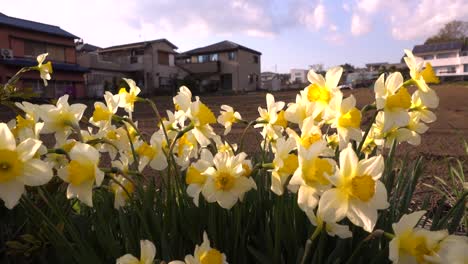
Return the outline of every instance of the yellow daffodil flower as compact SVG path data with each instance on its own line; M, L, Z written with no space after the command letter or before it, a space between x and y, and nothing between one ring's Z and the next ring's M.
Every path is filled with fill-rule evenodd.
M152 169L158 170L162 170L166 168L168 164L167 159L162 149L162 144L163 138L161 134L157 132L154 132L150 140L150 145L143 141L141 141L135 146L136 152L139 156L139 160L138 169L141 173L148 163Z
M36 153L42 145L41 141L31 138L25 140L17 145L13 134L5 123L0 123L0 199L4 201L5 206L10 209L17 205L22 195L25 191L24 186L37 186L45 184L50 181L53 176L52 166L36 157Z
M244 170L242 163L246 156L246 153L241 153L236 156L233 156L226 152L219 152L214 157L213 162L214 166L210 167L203 172L203 175L207 176L207 180L202 190L202 194L209 203L216 202L222 207L226 209L232 208L237 201L242 200L245 193L253 188L257 188L255 182L251 177L243 177Z
M192 132L199 143L203 147L204 147L210 144L209 138L214 138L215 134L210 124L216 123L216 119L213 113L210 108L200 101L197 96L197 100L191 103L187 115L191 120L194 127L192 130Z
M273 95L268 93L266 96L267 108L258 107L259 116L256 121L259 122L253 127L258 128L263 128L262 132L262 136L271 140L274 140L280 136L283 128L284 121L280 120L280 124L277 123L279 115L278 115L280 111L284 108L285 103L281 101L275 102L275 99Z
M90 120L91 123L99 127L103 127L109 125L111 122L112 116L117 112L119 103L120 97L119 95L114 95L106 90L104 97L106 104L99 102L94 102L94 107L95 109L92 116Z
M67 199L76 198L91 207L93 206L92 193L94 184L100 186L104 178L104 174L98 167L100 156L98 151L90 145L80 142L76 142L69 154L71 160L68 165L58 170L58 176L68 183L67 194Z
M318 228L322 228L326 231L328 235L333 237L336 236L342 239L346 239L347 238L352 237L352 233L349 229L349 226L345 225L341 225L334 222L325 222L321 216L314 213L313 210L308 210L305 212L309 220L312 224Z
M176 112L179 111L186 112L189 110L192 100L192 94L190 90L190 89L185 86L181 86L177 95L173 97L173 101Z
M40 78L43 79L44 83L44 87L45 86L49 85L47 81L51 79L51 74L53 73L52 64L49 60L45 65L44 62L46 58L48 55L48 53L44 53L37 56L37 63L38 61L37 69L39 70L40 74Z
M220 111L220 114L217 119L218 123L224 126L225 128L224 135L227 135L231 130L232 125L242 120L241 115L230 106L226 105L221 105L221 109L224 111Z
M330 100L336 96L341 94L341 92L337 86L341 78L343 70L341 67L335 67L330 69L326 73L325 78L321 75L316 73L312 70L309 71L307 77L311 84L305 88L306 91L307 99L314 104L314 107L312 115L314 118L318 116L324 112L328 107Z
M387 201L387 192L385 186L379 180L382 174L384 167L383 156L377 156L359 161L358 157L352 148L350 143L348 147L341 151L339 159L340 163L340 171L329 178L334 187L324 192L320 199L319 213L326 222L335 222L340 221L346 217L354 224L361 227L368 232L372 232L378 217L377 210L386 209L389 205Z
M395 236L391 241L389 245L389 259L395 263L405 264L408 263L427 263L425 258L436 255L440 247L440 242L449 235L446 230L440 231L431 231L421 228L416 227L420 219L427 212L423 211L418 211L413 213L404 215L401 218L399 222L392 225Z
M289 176L293 174L296 170L298 166L298 158L296 154L290 153L292 150L296 148L296 143L294 139L290 137L286 140L283 136L275 142L273 149L273 153L276 155L273 161L273 168L271 171L271 189L274 193L278 195L282 195L284 191L284 185Z
M213 166L213 156L209 150L203 149L201 152L199 160L191 164L186 171L186 176L185 181L188 186L186 191L189 196L193 198L193 202L197 207L199 204L199 196L206 182L207 176L203 174L209 167Z
M339 143L339 149L344 149L351 139L358 142L362 140L362 132L360 128L362 116L360 111L356 107L356 100L353 95L351 95L343 100L341 96L336 96L330 103L330 111L326 118L331 125L332 128L336 128L338 133Z
M73 129L78 130L79 128L79 123L87 106L83 104L75 104L69 105L68 101L69 97L68 95L64 95L58 99L56 105L41 105L39 113L40 113L40 117L44 122L44 126L41 133L55 133L56 140L59 144L63 144Z
M118 106L124 108L127 113L129 113L131 119L131 116L134 110L134 105L135 103L138 99L138 95L141 91L141 89L136 85L135 81L131 79L123 78L128 85L129 89L128 93L125 88L121 88L118 93L120 97Z
M187 255L183 261L172 261L168 264L227 264L226 256L218 250L210 246L210 242L205 231L203 237L203 242L200 246L196 245L195 250L193 255Z
M116 264L152 264L154 261L156 254L156 248L154 244L150 241L148 240L141 240L140 243L140 259L137 258L130 254L127 254L121 257L116 260Z

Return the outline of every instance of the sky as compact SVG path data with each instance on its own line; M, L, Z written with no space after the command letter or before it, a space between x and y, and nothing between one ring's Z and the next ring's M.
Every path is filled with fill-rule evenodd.
M6 15L59 26L63 29L81 38L87 43L102 47L162 38L166 38L177 46L180 52L226 40L230 40L261 52L262 71L288 72L292 68L301 68L305 69L314 64L323 64L326 68L346 63L361 67L367 63L378 62L398 62L403 55L403 49L412 47L417 44L422 44L426 38L436 33L446 23L455 19L468 21L468 0L176 0L50 0L46 1L28 0L0 0L2 8L1 12Z

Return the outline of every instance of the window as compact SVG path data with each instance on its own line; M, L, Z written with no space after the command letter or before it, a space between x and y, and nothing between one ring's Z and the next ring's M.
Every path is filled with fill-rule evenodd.
M297 76L301 76L301 72L295 72L294 75Z
M426 60L430 60L434 59L434 55L426 55L422 57L424 58L422 59Z
M448 58L456 57L457 55L457 53L441 53L437 55L438 60L439 59Z
M249 84L252 84L254 79L253 74L249 74L248 76Z
M138 57L134 56L131 56L130 59L130 64L134 64L138 62Z
M461 53L461 56L468 56L468 51L465 51Z
M158 51L158 64L163 65L169 65L169 53L160 51Z
M259 62L259 57L257 55L253 55L253 62L256 64L260 63Z
M232 52L229 52L228 55L228 59L231 60L236 60L236 54L233 50Z
M198 62L200 63L204 63L209 61L210 60L210 56L208 55L199 55L198 58Z
M464 64L464 72L468 72L468 64Z
M63 46L55 45L46 43L31 41L24 41L24 55L27 57L34 57L34 58L38 55L44 53L48 53L48 57L47 58L53 61L65 61L65 47Z
M185 63L191 63L191 58L186 58L185 61Z
M210 57L210 61L218 61L218 55L216 52L215 54L211 54Z

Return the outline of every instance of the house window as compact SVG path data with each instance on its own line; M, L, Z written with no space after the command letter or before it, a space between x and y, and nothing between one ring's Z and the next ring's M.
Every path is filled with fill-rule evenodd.
M249 74L248 76L249 84L252 84L254 79L254 78L253 74Z
M457 53L441 53L437 55L437 58L440 59L449 58L456 57L457 55Z
M43 53L48 53L48 57L47 58L54 61L65 61L65 47L57 45L50 44L32 41L24 41L24 55L27 57L34 57L34 58Z
M253 55L253 62L256 64L260 63L259 62L259 57L257 55Z
M185 61L185 63L191 63L191 58L186 58Z
M211 54L210 57L210 61L218 61L218 55L216 52L215 54Z
M468 72L468 64L464 64L464 72Z
M169 65L169 53L160 51L158 51L158 64L163 65Z
M466 52L462 52L461 55L462 56L468 56L468 51L464 51Z
M229 52L228 55L228 59L231 60L236 60L236 54L233 50L232 52Z
M210 55L199 55L198 58L198 63L202 63L209 62L210 60Z
M434 59L434 55L426 55L422 57L424 58L422 59L426 60L430 60Z

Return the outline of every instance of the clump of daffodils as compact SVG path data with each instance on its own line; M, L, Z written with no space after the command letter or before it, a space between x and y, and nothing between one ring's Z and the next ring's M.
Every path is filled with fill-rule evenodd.
M430 65L423 65L421 60L407 50L405 60L410 70L411 79L405 81L401 73L383 74L374 83L375 102L361 109L354 95L345 96L337 86L343 71L340 67L331 68L323 76L311 70L308 74L309 85L298 93L294 102L288 104L276 100L273 94L266 94L266 108L258 107L258 118L249 121L242 119L241 114L228 105L222 105L219 117L198 97L193 97L188 87L182 86L173 100L173 111L168 110L163 118L152 100L139 97L141 90L132 79L124 79L127 87L120 88L118 94L104 93L104 102L95 102L87 117L85 112L88 106L69 102L68 94L60 97L55 104L36 105L28 102L17 103L20 114L8 123L0 123L0 198L8 209L15 207L26 190L25 186L45 185L56 176L66 189L66 198L92 208L96 190L101 189L113 193L115 210L122 210L131 203L139 191L147 189L151 173L162 176L157 187L179 203L185 194L195 206L218 206L227 212L244 202L250 193L254 200L256 189L271 190L273 196L293 195L297 205L315 227L312 241L323 229L329 235L345 239L353 236L352 230L358 228L373 235L379 220L380 213L389 207L387 188L381 180L385 170L382 151L395 143L421 144L421 136L436 119L433 109L438 106L438 96L427 84L439 82ZM403 217L386 236L391 238L389 259L396 263L463 263L468 242L465 238L449 235L447 231L430 231L418 227L418 222L425 212L417 212ZM261 159L250 158L243 150L244 133L238 145L225 138L235 126L258 129L263 140L259 147ZM202 245L196 246L194 254L185 256L185 262L175 261L170 263L226 263L226 256L211 246L205 232ZM134 117L135 104L149 103L157 118L150 135L142 133ZM140 258L127 254L118 259L116 263L153 263L157 247L148 240L142 240ZM46 85L52 74L51 62L44 63L47 53L39 56L37 69ZM40 138L45 134L51 134L55 137L46 144ZM373 116L371 124L362 124L365 114ZM222 133L217 135L216 124ZM413 85L417 91L410 92Z

